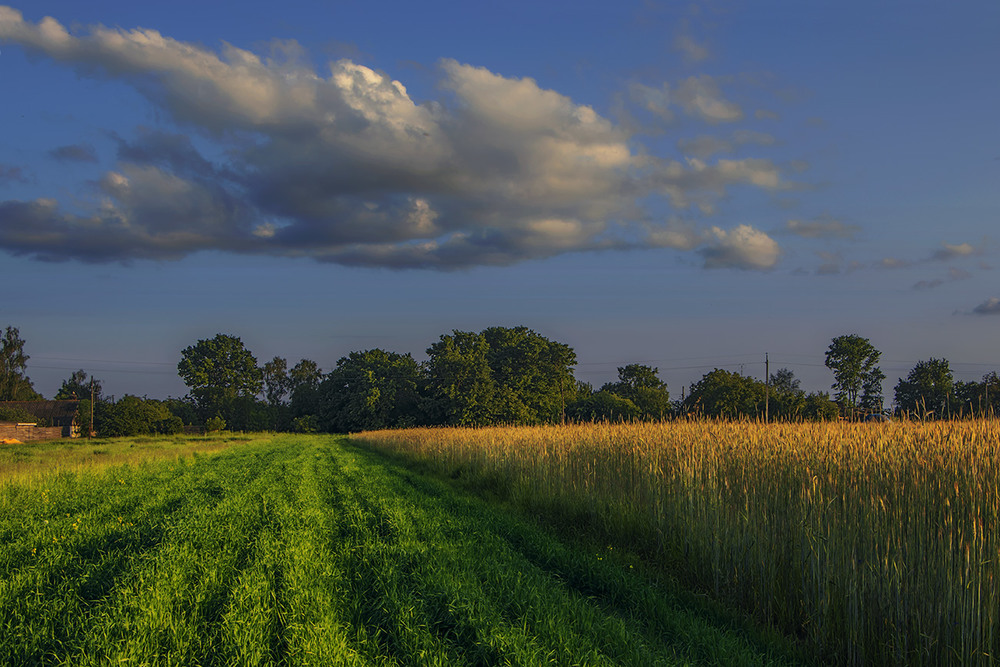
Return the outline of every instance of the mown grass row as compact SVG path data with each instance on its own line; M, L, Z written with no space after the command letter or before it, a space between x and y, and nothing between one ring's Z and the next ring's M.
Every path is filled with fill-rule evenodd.
M93 665L523 665L788 664L795 658L786 644L741 625L739 617L711 605L691 605L608 551L570 547L532 524L401 466L382 455L327 436L265 437L218 453L94 471L56 474L0 485L0 664Z
M361 434L356 439L503 497L566 526L586 526L612 543L641 551L692 586L739 605L760 619L808 642L822 659L834 664L990 664L1000 649L1000 423L993 421L924 424L826 424L772 425L712 422L462 430L428 429Z

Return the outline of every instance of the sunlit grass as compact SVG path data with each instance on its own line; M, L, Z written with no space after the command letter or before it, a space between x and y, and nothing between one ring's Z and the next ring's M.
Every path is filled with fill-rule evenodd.
M613 551L576 548L500 507L455 490L448 483L414 472L381 453L350 445L337 436L271 436L263 436L208 457L200 453L113 467L87 467L0 485L0 664L119 665L519 665L794 665L799 654L788 642L737 623L726 610L687 604L611 555Z
M191 456L195 454L210 454L220 452L232 446L248 442L253 437L237 434L216 434L201 436L160 436L106 439L67 439L0 445L0 485L11 483L29 483L47 475L69 472L97 471L120 465L136 465L142 463Z
M597 532L613 543L641 550L693 586L742 606L761 620L812 643L827 660L842 664L944 663L989 664L1000 649L1000 537L1000 421L870 424L763 424L719 422L465 429L419 429L359 434L355 439L419 462L457 480L500 495L550 519Z

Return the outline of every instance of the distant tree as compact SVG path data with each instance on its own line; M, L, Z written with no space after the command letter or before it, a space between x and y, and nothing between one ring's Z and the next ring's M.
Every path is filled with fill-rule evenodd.
M831 400L829 394L825 392L813 392L804 397L802 413L803 419L810 421L830 421L838 419L840 412L840 407L835 401Z
M881 382L885 377L878 365L881 352L871 345L869 340L856 335L844 335L833 339L826 354L825 365L834 372L835 381L831 388L836 389L835 400L841 407L842 414L854 418L858 410L869 411L880 411L882 407L882 395Z
M69 379L64 380L60 388L55 396L55 400L90 400L93 392L93 400L101 400L102 396L102 383L98 380L92 377L88 377L87 373L82 369L72 373Z
M955 388L954 379L947 360L931 358L927 361L919 361L909 373L906 379L900 379L895 388L895 401L900 410L924 418L950 418L951 399Z
M806 405L806 393L800 389L800 381L796 379L793 372L785 367L770 375L768 391L768 413L770 419L789 421L803 419Z
M571 370L576 362L575 352L569 346L548 339L525 327L491 327L479 333L454 331L449 335L444 335L426 351L429 358L426 364L428 390L427 413L434 423L458 425L476 425L500 423L549 423L562 421L566 406L574 401L577 384Z
M716 368L703 376L701 380L691 386L690 392L683 405L684 412L688 414L732 419L742 417L755 418L763 414L765 394L765 386L763 382L731 372Z
M24 353L24 347L25 341L21 339L17 328L8 326L0 338L0 401L20 401L39 400L43 397L36 392L30 380L25 374L27 361L30 357Z
M333 432L352 432L412 425L418 421L419 390L423 380L420 367L410 354L403 355L378 349L359 352L353 352L339 360L336 367L324 378L319 387L320 406L318 415L320 429Z
M638 364L630 364L618 369L618 382L606 384L600 389L631 401L639 411L639 417L643 419L662 419L672 415L673 409L666 383L660 380L657 368Z
M490 327L481 332L488 346L487 359L491 375L497 388L495 418L502 423L553 423L562 421L567 403L572 401L576 383L572 370L576 363L575 353L570 346L549 339L524 326L514 327Z
M637 406L630 400L609 391L602 390L587 396L583 397L574 402L567 410L568 415L572 420L580 422L618 422L631 421L640 418L641 412Z
M199 340L195 345L184 348L178 367L179 374L188 387L202 418L207 418L218 413L227 419L246 413L246 399L254 400L262 389L262 374L253 355L238 337L218 333L213 339Z
M497 390L488 359L489 344L483 334L455 330L451 335L444 335L426 350L429 358L426 364L428 379L430 415L433 422L452 425L482 425L494 423L496 419L495 395Z
M290 393L292 383L287 372L287 361L283 358L276 356L269 362L265 363L262 369L262 376L265 399L270 406L275 407L282 405L286 396Z
M176 422L166 405L161 401L126 395L115 401L102 401L94 405L94 428L100 437L123 437L161 433L165 431L173 432Z
M290 411L292 419L310 415L315 416L319 410L319 396L318 389L323 377L322 371L315 361L302 359L288 372L290 401Z

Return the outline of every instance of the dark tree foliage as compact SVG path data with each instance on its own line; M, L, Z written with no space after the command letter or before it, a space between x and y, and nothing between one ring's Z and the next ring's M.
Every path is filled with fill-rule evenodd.
M126 395L115 401L101 401L94 406L94 429L100 437L123 437L154 434L173 434L183 430L183 422L171 413L164 401L142 398L131 395Z
M184 349L178 367L179 374L188 387L203 420L218 414L232 424L240 424L239 428L248 428L256 424L251 404L256 404L255 397L260 393L262 386L262 373L255 358L238 337L218 333L213 339L199 340L195 345Z
M434 423L457 425L477 425L507 423L533 424L563 421L566 407L575 399L576 382L572 372L576 359L574 351L567 345L549 340L525 327L491 327L479 333L455 331L449 335L444 335L427 350L429 359L426 365L428 394L427 413Z
M262 366L262 376L264 391L264 398L270 406L275 407L282 405L291 390L291 381L287 372L287 361L283 358L277 356Z
M582 422L618 422L638 420L641 416L641 411L632 401L609 391L602 390L577 400L569 409L567 414L573 421Z
M882 381L885 377L878 365L881 352L871 345L870 341L857 335L844 335L833 339L826 354L825 365L833 371L835 379L832 388L836 390L835 399L841 407L842 414L854 418L858 415L858 411L867 412L882 411Z
M666 383L660 380L657 368L639 364L631 364L618 368L618 381L614 383L607 383L600 390L604 392L608 392L628 400L638 409L639 418L649 420L664 419L672 415L673 409Z
M377 349L360 352L353 352L339 360L335 369L326 376L318 387L320 405L317 424L320 429L333 432L352 432L414 425L418 419L419 390L423 380L420 367L410 354L402 355Z
M955 406L951 411L953 415L968 417L989 417L1000 415L1000 378L995 371L984 375L981 382L972 381L968 382L956 382L954 390Z
M293 420L303 417L316 415L320 409L320 401L318 389L323 377L322 371L315 361L303 359L288 371L290 402L290 414Z
M8 326L0 338L0 401L20 401L39 400L43 397L36 392L29 378L25 375L27 362L29 357L24 351L25 341L21 339L17 328Z
M55 396L55 400L90 400L93 395L93 400L101 400L102 396L102 383L98 380L92 377L88 377L87 373L82 369L72 373L70 378L64 381Z
M762 418L765 398L765 385L760 381L731 372L716 368L692 386L689 394L682 405L685 413L694 416L701 416L721 418Z
M900 379L895 388L895 401L899 409L906 413L918 416L922 419L932 418L941 419L951 417L951 403L955 387L953 375L948 360L931 358L927 361L919 361L905 379Z

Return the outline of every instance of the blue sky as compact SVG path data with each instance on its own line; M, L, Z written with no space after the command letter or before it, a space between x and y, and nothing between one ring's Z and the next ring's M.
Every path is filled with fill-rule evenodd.
M327 371L348 351L379 347L424 358L424 349L448 331L524 325L576 349L578 377L598 385L615 378L615 367L635 362L657 366L675 395L715 366L763 377L763 358L794 371L808 390L828 389L833 378L822 362L831 338L850 332L865 336L882 352L887 394L918 360L946 357L960 380L999 370L1000 290L997 279L1000 196L1000 43L1000 5L992 0L944 2L508 2L500 4L441 2L131 3L38 1L0 8L0 281L0 326L17 326L27 343L30 377L47 397L78 367L103 380L107 391L161 397L186 393L175 371L181 348L221 332L240 336L262 363L272 357L311 358Z

